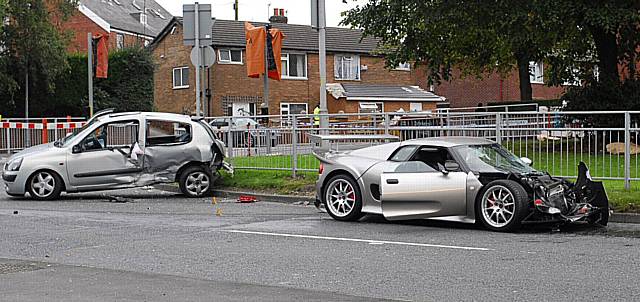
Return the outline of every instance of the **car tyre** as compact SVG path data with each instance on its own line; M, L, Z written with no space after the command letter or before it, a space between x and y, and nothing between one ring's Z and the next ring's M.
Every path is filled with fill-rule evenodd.
M42 170L34 173L29 177L26 184L27 186L27 190L32 199L43 201L46 200L54 200L58 198L62 192L63 184L61 177L55 172L46 170Z
M183 171L180 175L179 180L179 186L181 191L185 196L193 198L201 197L209 195L213 186L213 178L211 172L207 169L202 166L190 166Z
M350 175L340 174L329 179L326 183L325 189L323 193L323 202L326 210L329 215L336 220L343 221L355 221L359 219L364 215L362 212L362 196L359 187L356 182Z
M508 180L495 180L486 185L478 195L475 206L477 220L480 220L483 225L489 230L503 232L510 232L519 229L522 221L526 216L529 210L528 199L528 195L522 185L514 181Z

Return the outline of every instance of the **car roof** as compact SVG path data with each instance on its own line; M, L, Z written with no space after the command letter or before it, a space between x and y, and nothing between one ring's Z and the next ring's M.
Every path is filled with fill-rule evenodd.
M116 113L107 114L109 118L115 118L124 117L139 116L152 119L162 119L187 123L191 121L190 117L186 115L177 114L173 113L159 112L120 112Z
M401 145L427 145L441 147L451 147L463 145L474 145L493 144L496 142L483 138L473 137L454 136L450 137L438 137L422 138L403 141Z

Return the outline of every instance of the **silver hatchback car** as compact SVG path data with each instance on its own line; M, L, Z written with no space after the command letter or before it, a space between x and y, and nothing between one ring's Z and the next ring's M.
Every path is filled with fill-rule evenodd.
M188 116L166 113L143 112L114 113L110 110L97 113L84 127L60 140L26 149L10 157L4 166L2 176L7 194L11 196L23 196L27 193L35 200L50 200L58 198L62 191L69 192L78 192L138 187L161 183L178 182L182 192L188 197L200 197L210 192L220 169L233 170L225 161L226 149L222 141L216 139L210 126L202 120L193 119Z

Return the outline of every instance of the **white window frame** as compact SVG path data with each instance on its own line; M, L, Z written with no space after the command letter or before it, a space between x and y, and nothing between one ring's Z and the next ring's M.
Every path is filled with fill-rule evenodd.
M282 78L285 79L304 80L308 80L308 67L307 69L308 61L307 54L305 53L298 53L293 52L289 53L282 53L281 56L281 61L286 61L287 63L287 69L285 74L285 70L282 70ZM290 67L289 60L289 56L291 55L303 55L304 57L304 76L288 76L289 72L288 68Z
M139 20L141 24L146 25L148 25L148 15L146 13L142 12L140 14L140 20Z
M394 70L401 71L411 71L411 64L407 62L402 62L404 63L399 63L394 69Z
M221 48L223 49L218 49L218 63L221 64L231 64L242 65L243 63L243 52L241 49L227 48ZM231 53L233 51L240 51L240 61L233 61ZM228 52L229 58L229 60L223 60L221 56L221 52Z
M308 103L290 102L282 102L284 103L280 103L280 114L283 116L287 116L291 115L290 110L291 105L304 105L305 107L305 112L309 113L308 110ZM287 107L286 108L286 109L283 108ZM285 112L286 110L286 114Z
M544 84L544 66L542 62L541 61L537 62L530 61L529 63L530 79L530 83L535 84Z
M334 61L334 76L335 80L352 81L361 81L360 55L344 54L334 54L334 60L340 60L341 69L343 74L339 74L336 68L337 65ZM356 61L350 64L355 64L357 67L357 73L354 78L346 78L344 73L345 69L345 57L350 57L349 61Z
M377 108L379 104L380 106L378 107L382 110L381 111L376 113L384 113L384 102L378 101L362 101L358 103L358 114L374 114L370 112L362 112L361 109L361 105L365 104L369 105L370 104L375 104Z
M410 112L422 112L424 109L424 103L420 102L410 102L409 111ZM420 110L413 111L412 107L417 107L419 105Z
M183 70L186 69L187 69L187 73L189 73L189 67L187 66L180 66L182 67L177 67L172 69L172 83L173 89L183 89L188 88L190 87L188 83L188 80L186 85L184 85ZM176 86L176 72L174 71L179 70L180 70L180 83L183 85L180 85Z
M125 38L124 34L118 33L116 33L116 48L119 49L123 49L124 47L125 42Z

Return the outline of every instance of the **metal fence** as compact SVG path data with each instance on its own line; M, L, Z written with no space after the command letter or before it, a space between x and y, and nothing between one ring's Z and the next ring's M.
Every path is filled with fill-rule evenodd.
M631 181L640 180L639 154L640 112L548 112L534 111L512 112L461 112L441 111L433 112L366 114L332 114L325 116L330 120L328 128L314 126L314 115L223 117L228 121L213 128L229 147L231 160L236 169L275 170L289 171L294 175L300 172L317 171L319 163L311 154L314 147L308 135L315 133L332 134L368 134L373 135L390 134L399 137L401 141L419 138L445 136L467 136L488 138L501 144L517 155L533 159L534 167L556 176L576 177L578 163L583 160L590 168L590 173L594 178L624 180L627 188ZM377 141L367 142L346 140L339 143L335 148L350 149L381 143ZM211 118L218 121L223 118Z
M525 111L491 112L437 111L433 112L408 112L368 114L331 114L320 117L329 119L328 127L319 129L313 115L297 115L245 116L206 118L212 125L216 134L228 147L231 162L236 169L269 170L278 170L293 174L317 171L319 163L312 153L314 146L310 139L309 134L393 135L404 141L417 138L445 136L467 136L488 138L501 144L517 155L532 159L536 168L556 176L576 177L578 163L583 160L589 167L593 178L623 180L628 188L631 181L640 180L640 141L640 112L559 112ZM43 130L33 129L0 129L0 152L13 151L42 142ZM344 150L379 144L380 140L363 141L346 139L335 143L334 149ZM48 129L49 140L64 136L70 129ZM27 145L25 139L26 133L30 133L31 141ZM65 119L48 119L52 122L60 122Z
M9 153L18 151L31 146L51 142L62 138L75 129L77 124L85 121L85 118L79 117L55 117L53 118L31 118L27 119L21 118L3 118L0 122L0 153Z

